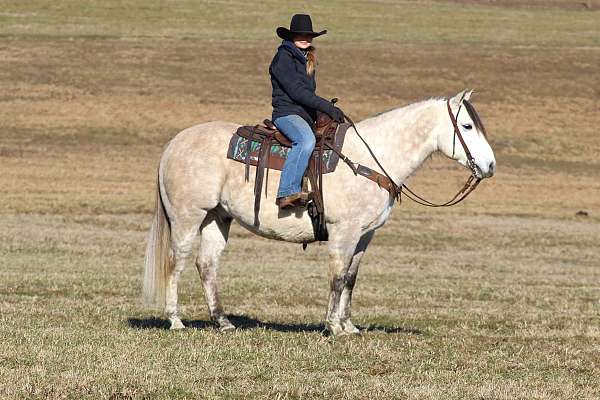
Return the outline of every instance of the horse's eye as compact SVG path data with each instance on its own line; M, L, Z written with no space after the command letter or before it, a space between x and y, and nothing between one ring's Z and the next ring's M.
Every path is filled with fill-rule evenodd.
M472 129L472 125L470 124L464 124L462 125L465 129L470 130Z

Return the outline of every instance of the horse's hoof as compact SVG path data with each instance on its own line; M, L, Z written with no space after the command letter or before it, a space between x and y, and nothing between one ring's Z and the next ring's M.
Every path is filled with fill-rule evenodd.
M329 336L334 337L338 337L342 336L347 335L347 334L339 323L326 323L326 328L329 333Z
M347 335L359 336L362 335L362 331L357 328L353 326L352 328L348 329L349 328L344 328L344 333Z
M185 328L184 324L183 324L179 318L173 318L172 320L171 318L171 323L170 330L180 330Z
M219 331L223 332L232 331L236 329L236 328L226 317L222 317L217 319L218 327Z
M342 322L344 332L348 335L362 335L362 332L349 320L343 323Z
M222 326L219 327L219 331L224 332L234 331L237 328L232 324L230 322L230 324Z

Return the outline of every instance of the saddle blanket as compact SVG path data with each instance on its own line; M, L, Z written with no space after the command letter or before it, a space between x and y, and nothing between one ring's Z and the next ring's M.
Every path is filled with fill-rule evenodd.
M227 153L227 158L246 164L246 158L248 151L250 152L248 162L250 165L257 166L259 161L259 156L261 148L261 138L258 134L255 139L250 140L237 134L237 131L231 137ZM271 169L282 170L284 163L291 148L282 145L281 143L273 141L271 144L267 167ZM322 154L321 165L323 174L333 172L336 168L340 157L332 150L325 147ZM339 125L330 144L338 151L341 152L345 138L345 134L349 124L344 123ZM318 151L316 148L311 157L318 157Z

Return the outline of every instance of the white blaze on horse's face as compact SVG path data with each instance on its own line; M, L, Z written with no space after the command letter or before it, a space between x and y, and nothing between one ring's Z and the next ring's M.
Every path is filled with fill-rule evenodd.
M473 107L468 101L473 91L463 91L450 99L450 104L452 111L455 116L460 108L457 120L457 124L465 143L471 154L478 168L476 175L477 178L487 178L494 175L496 168L496 162L494 154L487 140L482 122ZM454 128L449 115L445 112L446 123L447 129L440 130L440 137L438 137L438 149L448 157L454 159L466 167L468 167L467 155L459 139L455 133ZM443 109L447 109L446 103Z

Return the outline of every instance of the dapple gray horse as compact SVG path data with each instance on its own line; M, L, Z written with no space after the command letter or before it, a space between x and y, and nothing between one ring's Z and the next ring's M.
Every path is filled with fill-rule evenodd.
M227 243L230 226L233 220L252 232L264 237L298 243L314 242L313 227L305 209L279 210L274 201L277 185L270 185L267 199L263 198L258 227L254 226L254 181L244 182L244 164L226 158L228 142L239 124L217 121L200 124L181 131L167 144L161 157L158 170L155 213L147 244L143 293L146 303L163 306L173 329L183 328L178 309L178 279L191 255L194 238L200 233L200 246L196 260L196 266L200 274L211 319L223 330L235 329L224 313L219 300L217 284L217 274L219 259ZM360 261L376 230L385 223L394 204L394 197L370 180L357 176L342 162L334 172L323 176L324 198L329 235L329 302L324 323L332 335L360 333L351 321L351 300ZM360 122L356 126L392 179L399 185L412 175L432 153L438 151L467 167L467 157L461 146L455 146L455 134L445 99L431 99L375 115ZM478 178L491 177L495 171L495 157L487 141L479 118L470 106L468 112L459 113L458 126L477 166ZM349 127L343 151L352 160L378 170L364 146ZM450 99L451 110L456 114L462 101L470 99L471 91L464 91ZM279 171L272 171L273 181L278 182Z

